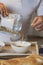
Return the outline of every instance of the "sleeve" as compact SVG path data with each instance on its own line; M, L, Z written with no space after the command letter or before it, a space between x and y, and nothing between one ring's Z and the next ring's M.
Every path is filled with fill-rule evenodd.
M37 15L39 16L43 16L43 0L41 0L41 2L37 11Z

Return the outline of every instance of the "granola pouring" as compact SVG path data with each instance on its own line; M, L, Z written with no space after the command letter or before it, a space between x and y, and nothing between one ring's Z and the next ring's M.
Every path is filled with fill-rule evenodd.
M0 26L0 31L2 31L9 32L14 34L18 34L18 33L5 27L4 26Z

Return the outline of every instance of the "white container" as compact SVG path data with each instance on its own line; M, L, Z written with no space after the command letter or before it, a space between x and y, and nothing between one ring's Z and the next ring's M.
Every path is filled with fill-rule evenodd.
M6 17L2 17L1 22L1 26L3 26L9 29L13 29L14 19L12 18L13 19Z
M22 41L15 41L17 42L13 42L11 45L12 48L15 52L20 53L24 53L28 51L29 50L29 46L32 44L30 42Z
M2 51L4 46L5 46L4 42L1 42L0 40L0 51Z
M14 23L16 21L19 19L20 19L21 15L17 14L11 14L11 13L6 17L1 17L1 26L3 26L11 30L13 29Z

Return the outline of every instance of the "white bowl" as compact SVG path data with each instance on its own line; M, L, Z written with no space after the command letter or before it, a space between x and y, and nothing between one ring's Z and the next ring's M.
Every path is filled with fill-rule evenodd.
M0 41L0 51L2 51L2 50L5 45L4 43Z
M13 42L11 45L12 48L15 52L20 53L24 53L28 51L29 50L29 46L32 44L30 42L22 41L15 41L17 42Z

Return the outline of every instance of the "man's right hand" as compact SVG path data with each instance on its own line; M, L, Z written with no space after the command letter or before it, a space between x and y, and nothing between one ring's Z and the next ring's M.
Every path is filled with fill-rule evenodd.
M2 11L0 11L3 17L4 16L8 16L8 12L6 6L2 3L0 3L0 10Z

